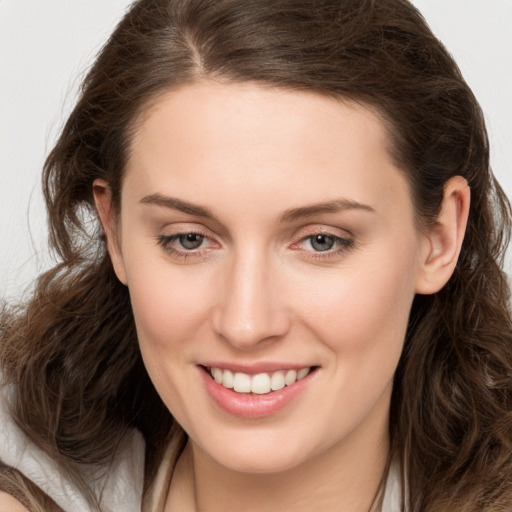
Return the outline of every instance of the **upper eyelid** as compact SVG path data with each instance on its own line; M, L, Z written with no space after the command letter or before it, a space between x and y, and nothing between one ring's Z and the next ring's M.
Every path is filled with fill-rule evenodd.
M343 228L332 226L317 224L299 228L295 231L294 238L298 238L303 239L313 235L318 234L328 235L340 238L355 238L354 233L347 228Z
M165 236L171 236L189 233L196 233L216 241L220 245L224 245L225 241L229 242L231 239L230 232L225 231L221 226L219 230L216 226L210 227L206 224L200 222L186 221L181 221L177 222L169 222L163 223L159 226L155 226L158 232Z
M200 235L210 239L217 239L218 237L209 229L205 227L198 224L189 224L190 227L182 226L184 227L173 227L171 230L168 224L159 229L161 234L159 236L170 238L191 233Z

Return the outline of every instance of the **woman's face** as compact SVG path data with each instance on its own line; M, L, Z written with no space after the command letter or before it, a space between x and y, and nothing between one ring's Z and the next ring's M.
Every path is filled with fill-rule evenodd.
M387 132L376 116L366 107L313 94L278 90L255 85L216 84L205 82L175 90L162 97L141 119L134 138L122 191L118 251L112 255L119 278L128 285L145 365L160 396L187 433L196 448L226 467L241 471L272 472L293 467L323 453L376 441L385 443L393 375L401 353L411 304L416 291L427 244L416 228L408 183L389 157Z

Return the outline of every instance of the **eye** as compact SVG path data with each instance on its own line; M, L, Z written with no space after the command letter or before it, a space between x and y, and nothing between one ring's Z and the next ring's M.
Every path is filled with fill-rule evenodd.
M308 256L314 258L326 258L333 257L349 250L354 246L354 242L351 238L347 238L335 235L331 233L316 232L302 238L290 247L294 250L300 250Z
M199 248L202 244L205 238L203 235L196 233L189 233L177 235L177 240L181 246L185 249L189 250L193 250Z
M157 236L157 242L164 250L172 256L177 259L199 258L205 256L208 251L219 247L219 245L210 237L202 233L194 231L185 231L180 233L176 233L171 235L161 235Z
M309 243L314 250L320 252L327 251L333 248L336 242L336 237L331 235L321 234L317 234L309 237L308 238Z

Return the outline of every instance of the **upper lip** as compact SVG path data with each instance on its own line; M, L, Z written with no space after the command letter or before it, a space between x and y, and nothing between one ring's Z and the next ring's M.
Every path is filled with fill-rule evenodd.
M200 366L211 368L219 368L225 370L253 375L261 373L270 373L281 370L297 370L314 366L309 364L303 364L279 362L268 362L240 363L216 361L200 362Z

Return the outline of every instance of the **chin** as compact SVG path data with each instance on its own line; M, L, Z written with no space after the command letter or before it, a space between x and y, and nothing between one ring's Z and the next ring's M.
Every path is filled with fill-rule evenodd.
M201 445L201 449L216 463L232 471L243 473L266 474L284 472L301 465L305 460L322 450L305 446L305 442L300 442L299 438L293 440L288 436L276 436L267 432L254 436L231 436L227 443L216 440L208 439L208 443Z
M235 454L228 456L224 455L216 461L231 471L242 473L259 474L269 474L285 472L301 465L304 461L303 457L298 457L300 452L293 454L278 454L274 453L266 455L264 454L254 454L254 456L247 456L243 454Z

